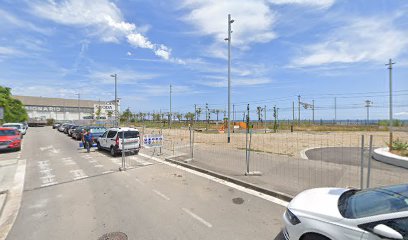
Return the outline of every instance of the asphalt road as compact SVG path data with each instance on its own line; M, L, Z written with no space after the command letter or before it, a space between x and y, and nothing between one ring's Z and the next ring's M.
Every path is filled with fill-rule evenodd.
M108 232L124 232L131 240L142 239L146 240L173 239L283 239L280 233L282 225L281 217L284 211L284 207L197 175L136 155L126 158L133 168L119 173L120 158L113 158L106 154L95 151L88 154L82 149L78 149L78 143L60 132L47 128L29 128L20 157L27 160L25 183L21 207L13 227L8 236L8 240L21 239L39 240L48 239L97 239Z

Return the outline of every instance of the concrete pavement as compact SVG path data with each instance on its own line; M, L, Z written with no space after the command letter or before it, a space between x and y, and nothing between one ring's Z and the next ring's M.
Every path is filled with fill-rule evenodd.
M120 158L112 158L106 153L94 151L89 154L78 148L78 143L70 139L65 135L49 128L30 128L25 139L22 155L27 161L25 184L21 207L16 221L7 239L96 239L108 232L122 232L132 239L280 239L281 217L284 211L284 207L234 188L174 167L137 155L127 157L128 163L132 168L124 172L119 172Z

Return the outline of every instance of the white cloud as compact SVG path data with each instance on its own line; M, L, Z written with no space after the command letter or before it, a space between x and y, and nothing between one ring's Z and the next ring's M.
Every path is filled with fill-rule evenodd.
M399 112L394 114L397 116L408 116L408 112Z
M52 0L47 1L30 1L29 3L33 11L37 16L48 19L60 24L82 27L92 31L89 35L99 37L101 41L108 42L119 43L124 37L132 47L150 49L158 56L166 60L170 60L170 49L161 44L154 44L145 36L141 34L149 28L143 27L139 28L134 24L125 21L119 8L114 3L107 0L97 0L93 1L81 0L68 0L58 3Z
M127 54L128 56L132 56L132 53L128 51Z
M241 78L232 78L231 80L231 84L233 87L246 86L250 86L261 85L266 84L272 82L270 79L266 78L259 77L247 78L243 78L239 77ZM223 88L228 86L227 77L217 76L212 76L205 79L203 79L199 81L197 81L198 84L210 87Z
M319 43L310 45L303 48L303 54L292 61L292 65L297 66L316 66L324 64L339 63L345 63L366 62L370 61L379 62L383 62L390 58L395 58L402 54L408 48L408 34L405 29L400 29L396 28L392 21L385 20L378 18L366 18L364 19L353 19L349 21L341 27L336 29L329 33L328 37Z
M295 4L308 6L322 8L327 9L325 8L330 8L335 2L335 0L269 0L270 3L275 4Z
M0 19L3 24L4 25L1 27L6 27L10 24L17 27L24 29L28 29L28 30L40 33L47 35L49 35L52 31L51 29L43 28L37 26L32 23L22 20L13 15L8 12L4 11L5 10L0 9ZM6 22L9 24L4 24Z
M0 57L15 56L20 56L24 55L24 53L14 48L10 47L4 47L0 46Z
M185 22L192 25L196 29L196 33L202 35L212 35L217 42L224 44L224 40L227 36L227 15L230 14L235 21L232 25L233 34L232 37L232 44L241 47L246 47L253 43L264 43L276 38L276 33L271 30L276 20L276 13L270 9L269 4L262 0L254 0L250 1L242 0L231 1L225 0L184 0L183 7L190 10L189 14L183 18Z
M112 70L93 71L87 76L88 78L97 83L108 84L113 84L114 82L114 78L110 76L116 73L117 75L117 79L118 83L123 84L137 84L141 82L142 81L153 79L159 76L158 74L152 74L148 73L136 72L132 70L114 69L110 69Z

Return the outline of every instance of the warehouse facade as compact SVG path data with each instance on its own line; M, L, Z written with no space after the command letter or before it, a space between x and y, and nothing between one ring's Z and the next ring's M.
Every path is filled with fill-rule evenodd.
M18 96L14 95L13 97L21 101L24 105L30 119L53 119L57 121L70 121L88 119L106 119L115 117L115 106L114 101L105 101L81 100L75 99L53 98L29 96ZM120 109L120 103L118 100L118 109Z

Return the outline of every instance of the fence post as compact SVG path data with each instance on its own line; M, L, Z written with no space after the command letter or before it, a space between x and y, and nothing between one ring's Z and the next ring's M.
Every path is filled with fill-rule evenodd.
M372 153L373 136L374 135L370 135L369 150L368 159L368 163L367 178L366 187L369 188L370 186L370 181L371 169Z
M122 133L122 165L121 169L122 171L126 171L125 160L125 152L124 147L125 143L124 140L125 136L123 135L125 135L123 131Z
M360 170L360 188L363 189L364 187L364 183L363 185L364 179L364 135L362 135L361 138L361 161L360 165L361 163Z

